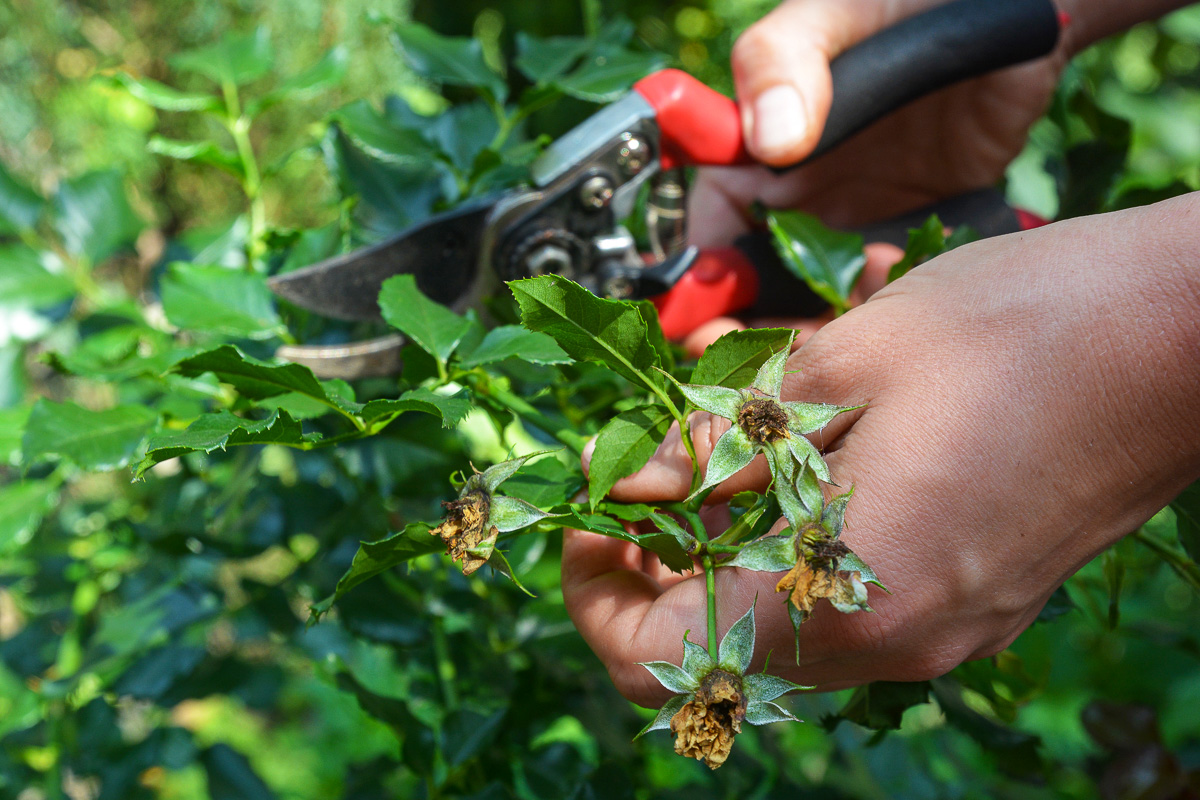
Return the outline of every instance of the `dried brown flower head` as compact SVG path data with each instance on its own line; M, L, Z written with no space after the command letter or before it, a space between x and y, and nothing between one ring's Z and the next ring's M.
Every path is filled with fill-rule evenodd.
M805 621L810 617L818 601L823 598L828 599L840 611L868 610L866 588L858 571L837 570L839 557L849 551L841 544L841 552L831 558L828 554L811 560L802 554L790 571L777 583L776 591L788 591L790 601ZM821 549L825 551L837 550L838 542L822 543Z
M680 755L698 759L714 770L722 765L729 756L735 735L741 732L741 724L746 718L747 698L743 691L742 677L719 669L714 669L702 681L694 696L671 718L670 729L675 738L675 751Z
M738 411L737 423L752 442L767 444L789 438L788 419L785 409L778 402L765 398L754 398L744 403Z
M488 525L491 508L491 499L486 491L479 489L468 493L457 500L443 503L447 513L443 523L430 531L439 536L447 546L447 553L452 559L461 561L463 574L471 575L487 562L488 557L485 552L489 553L498 538L499 528Z

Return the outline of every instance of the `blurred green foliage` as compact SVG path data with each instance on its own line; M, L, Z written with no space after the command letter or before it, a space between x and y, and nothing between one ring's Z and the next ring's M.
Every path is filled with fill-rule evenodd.
M338 340L362 331L323 324L237 283L266 269L292 269L513 177L542 134L558 135L596 106L573 96L515 120L507 138L470 86L440 86L409 68L393 46L398 26L414 18L445 34L476 37L483 62L507 75L514 96L531 83L511 63L518 35L597 35L617 13L632 19L637 54L657 52L728 92L727 56L738 31L774 4L752 0L546 4L514 2L236 2L7 0L0 9L0 296L0 794L0 798L295 798L737 798L1182 797L1200 764L1198 585L1169 510L1076 576L1008 652L925 687L888 687L795 699L791 708L813 724L748 731L720 773L677 758L661 740L629 741L649 715L621 700L573 630L560 604L556 537L528 537L513 566L539 598L533 602L501 580L465 578L434 556L343 597L336 614L306 631L308 605L329 595L359 544L411 519L433 519L452 490L441 475L500 457L523 432L473 416L453 435L427 414L403 416L385 435L344 448L305 452L266 447L188 454L130 485L128 470L95 471L137 458L142 434L158 424L170 431L234 397L213 379L164 371L194 348L230 340L263 358L285 322L307 340ZM1051 217L1114 208L1200 183L1200 7L1101 44L1076 60L1054 107L1009 175L1010 197ZM173 57L262 29L271 63L243 65L237 102L264 106L243 131L196 59ZM216 100L212 115L157 108L115 77L123 72ZM539 386L536 368L505 365L504 381L611 405L612 387L585 369L572 387ZM349 56L316 91L298 90L294 82L338 46ZM426 155L422 167L396 163L397 137ZM395 381L357 386L359 399L396 396ZM517 477L530 495L553 491L533 473ZM885 736L832 718L844 718L899 730ZM293 94L266 109L266 99L291 81ZM236 412L267 414L241 397ZM291 397L290 413L314 413Z

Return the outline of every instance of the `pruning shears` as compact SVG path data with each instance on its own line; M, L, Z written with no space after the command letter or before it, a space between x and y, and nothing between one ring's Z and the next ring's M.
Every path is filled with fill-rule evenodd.
M532 184L474 201L429 219L388 240L269 280L272 291L290 302L329 317L350 321L380 319L376 298L384 281L397 274L412 274L426 296L461 311L475 302L488 282L555 273L574 280L602 297L654 300L666 336L679 339L705 321L796 294L799 284L777 292L780 270L762 241L739 241L735 246L702 250L687 246L685 167L749 165L737 103L679 70L665 69L640 80L625 97L605 107L549 146L531 167ZM810 159L822 155L878 119L920 97L954 83L1049 54L1056 46L1064 19L1050 0L956 0L890 27L843 54L832 62L833 102L821 139ZM286 346L279 356L309 366L322 377L354 378L396 372L403 338L396 336L337 346ZM1029 227L996 193L986 189L936 207L946 225L969 224L986 237ZM642 195L649 252L643 255L623 222L637 210ZM927 208L871 232L886 241L929 214Z

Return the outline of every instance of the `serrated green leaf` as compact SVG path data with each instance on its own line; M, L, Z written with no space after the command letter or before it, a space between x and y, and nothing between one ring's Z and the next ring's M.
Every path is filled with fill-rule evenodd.
M24 480L0 487L0 556L8 556L30 541L46 514L54 507L58 494L58 485L52 480Z
M678 666L664 661L640 663L663 687L676 694L685 694L693 692L699 687L699 681Z
M413 129L398 126L378 112L366 100L360 100L336 110L331 116L346 136L368 155L384 163L400 165L418 165L440 157L441 151L420 132Z
M635 740L652 731L668 729L672 718L688 701L689 697L684 695L675 695L668 700L655 716L634 738Z
M117 171L97 171L61 183L54 197L54 226L62 238L64 246L71 255L85 258L94 263L102 261L121 247L132 243L143 226L128 203L122 177Z
M765 673L757 673L744 676L743 687L749 703L762 702L770 702L790 692L810 689L814 687L800 685L779 677Z
M283 410L277 410L264 420L249 420L223 410L200 416L182 431L163 431L151 437L147 444L147 453L135 470L135 477L140 477L154 465L189 452L211 452L235 446L269 444L297 445L321 439L319 434L304 434L300 423Z
M543 332L553 337L568 355L577 360L601 363L633 382L656 388L661 387L661 381L651 370L662 365L650 339L642 313L635 305L618 301L601 299L577 284L555 274L508 282L520 307L523 324L532 330Z
M755 628L754 607L752 606L741 618L732 625L719 645L717 662L719 668L743 677L750 666L755 645Z
M244 169L241 161L237 154L210 141L190 142L170 139L156 135L151 137L146 149L150 152L177 160L220 168L239 178L244 178Z
M383 283L378 302L384 319L391 325L404 333L420 347L444 363L470 328L470 321L424 295L417 287L415 277L410 274L393 276Z
M408 411L416 411L432 414L441 418L444 428L454 428L468 415L472 407L470 400L459 396L445 396L424 388L407 391L397 399L383 399L370 401L362 409L361 416L365 424L373 430L380 430L401 414Z
M331 409L328 405L310 397L293 392L260 400L255 403L257 407L269 410L282 409L298 420L314 419L330 413ZM347 410L351 410L357 406L353 387L345 381L339 379L321 380L321 385L329 398L338 398L337 402Z
M37 252L23 245L0 246L0 304L8 306L23 306L31 308L43 308L66 300L76 294L73 282L67 275L50 272L43 264L43 259Z
M691 384L720 386L736 389L745 388L752 383L758 371L768 359L788 346L796 334L791 329L749 329L728 333L706 348L690 378Z
M265 28L260 27L249 33L226 33L214 44L182 52L169 57L168 62L177 70L198 73L219 84L229 83L236 85L246 84L266 74L272 68L274 57L268 33Z
M491 509L488 524L496 526L500 533L505 533L524 528L552 515L518 498L502 496L493 496L491 503Z
M46 207L45 200L30 187L21 182L0 163L0 230L7 228L18 231L33 229Z
M730 420L736 420L741 407L746 401L740 391L717 386L706 386L691 384L677 384L679 390L690 403L700 409Z
M757 449L742 429L735 424L719 439L714 447L707 465L704 481L698 492L717 485L731 477L749 465L756 454Z
M902 277L919 264L944 252L946 248L945 227L937 215L932 215L918 228L908 230L907 244L902 258L890 268L887 281L890 283Z
M766 536L748 543L731 560L724 562L723 566L731 566L759 572L783 572L791 569L795 564L797 555L793 536Z
M598 435L589 468L589 501L593 509L608 493L617 481L634 473L645 465L667 434L672 421L671 415L660 406L643 406L621 413L607 424Z
M850 294L867 261L863 252L863 239L860 235L839 232L828 228L815 217L796 211L774 211L767 218L777 250L788 269L807 284L813 291L840 311L848 310Z
M650 300L643 300L630 301L642 317L647 329L648 340L657 354L661 368L668 372L674 369L675 363L674 353L662 329L657 309Z
M747 705L745 719L746 723L757 726L781 722L799 722L800 720L789 712L778 705L768 701L752 702Z
M230 384L241 394L250 399L259 400L291 392L296 392L340 409L338 398L331 398L309 368L296 364L270 365L244 355L235 346L226 344L211 350L200 353L180 361L173 367L173 371L188 377L197 377L211 371L221 382Z
M1200 561L1200 482L1196 482L1183 491L1176 499L1171 502L1170 506L1176 517L1176 528L1179 540L1185 551L1194 561Z
M551 337L543 333L531 331L516 325L496 327L487 333L483 340L460 362L464 369L497 362L509 358L516 358L532 363L544 365L571 364L572 360Z
M104 411L93 411L69 402L58 403L40 398L34 406L27 422L22 442L23 455L28 464L49 458L65 458L87 470L111 470L126 466L149 430L157 420L157 413L143 406L127 405Z
M339 580L333 595L312 608L314 618L319 617L349 591L385 571L414 558L443 549L441 538L431 534L431 527L422 521L408 524L403 530L375 542L361 543L350 567Z
M262 276L256 273L216 266L206 266L178 262L171 264L161 283L161 296L164 313L170 322L181 329L209 332L222 335L255 339L271 338L282 331L282 323L276 311L273 297Z
M162 83L148 78L138 78L122 71L112 76L112 83L122 87L136 98L158 109L172 111L191 111L214 110L221 108L221 100L216 95L180 91Z
M568 96L594 103L608 103L618 99L631 88L634 83L666 65L666 58L661 54L630 51L598 52L587 58L576 68L566 75L556 79L553 84Z
M635 544L658 555L663 564L673 571L679 573L691 572L694 568L694 564L673 535L661 532L634 535L625 530L620 521L602 514L587 512L582 505L571 504L569 513L561 515L561 523L563 527L574 528L618 539Z
M508 87L503 78L490 68L484 56L481 43L475 38L444 36L419 23L409 23L397 26L396 31L402 54L409 66L421 76L441 83L483 90L502 103L507 97Z

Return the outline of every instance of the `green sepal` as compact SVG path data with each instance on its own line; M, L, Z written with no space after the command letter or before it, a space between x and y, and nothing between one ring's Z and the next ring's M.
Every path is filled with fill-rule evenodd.
M838 570L858 572L863 582L875 585L889 594L891 594L890 590L878 577L872 568L867 565L858 555L851 551L839 559Z
M739 472L752 462L757 449L739 426L734 425L718 440L710 456L704 482L696 493L712 488Z
M779 722L800 722L801 720L775 703L764 701L760 702L752 702L747 705L745 719L746 723L757 726Z
M672 718L688 702L689 696L685 695L675 695L666 702L652 721L645 726L634 738L635 740L652 731L668 729Z
M766 361L758 371L753 382L752 387L768 397L778 399L782 389L782 385L785 374L786 361L790 354L791 339L787 345Z
M699 688L699 680L688 673L679 666L663 661L640 663L663 687L674 693L683 694L694 692Z
M724 562L721 566L731 566L758 572L776 573L790 570L796 561L795 536L766 536L748 543L731 560Z
M552 515L523 500L517 498L504 496L494 496L491 498L489 519L487 524L496 527L500 533L506 533L527 527Z
M749 703L762 702L770 702L792 691L810 690L815 687L800 685L779 677L765 673L746 674L743 679L743 688Z
M741 618L732 625L720 643L718 650L718 668L743 677L751 664L755 643L755 630L754 607L752 606Z
M684 652L682 664L682 669L698 682L712 671L717 665L708 652L703 646L690 642L687 638L687 632L685 632L683 642Z

